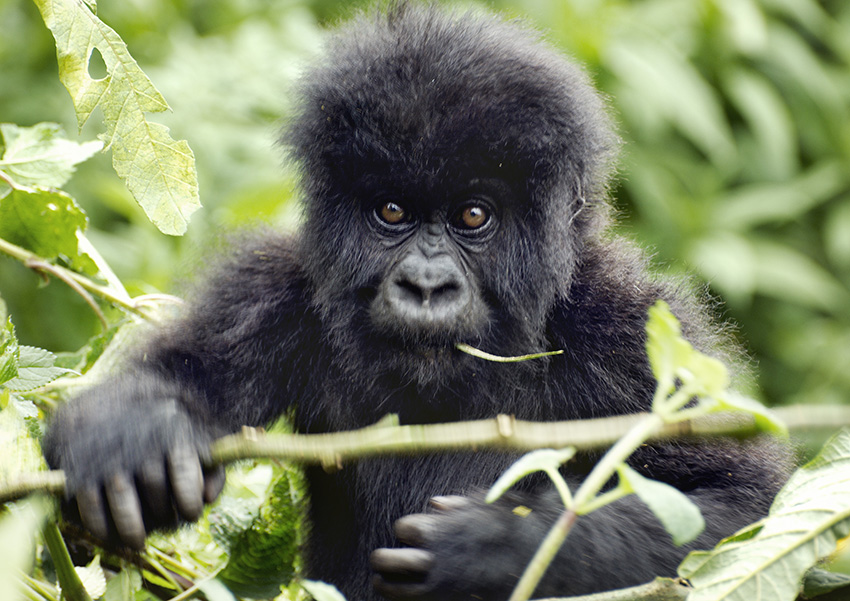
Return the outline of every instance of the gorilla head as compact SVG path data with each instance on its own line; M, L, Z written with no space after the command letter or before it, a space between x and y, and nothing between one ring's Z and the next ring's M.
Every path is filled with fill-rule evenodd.
M468 16L449 18L436 10L418 10L402 4L387 15L361 17L341 29L330 42L327 54L302 82L300 112L284 136L301 168L306 195L305 264L325 318L337 323L337 332L365 334L357 345L347 335L342 345L363 357L375 348L371 333L398 340L391 352L442 351L461 341L499 352L528 352L539 348L546 317L557 297L566 295L582 242L602 222L602 200L617 144L601 101L582 72L547 48L535 33L516 24Z

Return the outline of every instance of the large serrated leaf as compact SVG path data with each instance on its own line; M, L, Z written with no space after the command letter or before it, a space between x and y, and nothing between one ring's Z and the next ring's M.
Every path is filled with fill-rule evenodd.
M87 227L87 216L71 196L59 190L36 188L15 188L7 195L0 199L0 238L21 246L46 259L64 258L76 270L93 276L98 273L98 268L89 256L80 251L78 233Z
M803 576L812 565L835 549L837 540L850 533L850 430L846 430L833 437L815 459L795 472L777 497L767 518L747 537L734 537L722 542L712 551L691 553L680 566L679 575L690 580L694 589L688 601L793 601L797 596Z
M249 528L236 538L230 546L228 563L218 576L236 595L254 598L267 598L279 594L281 585L288 583L294 577L299 545L299 532L303 511L303 483L295 470L285 470L272 487L272 491Z
M39 348L27 346L20 346L19 351L17 375L13 378L5 382L4 386L10 390L17 392L25 392L45 385L65 374L74 372L71 370L53 366L56 358L51 352Z
M59 188L69 180L77 164L89 158L103 147L102 141L92 141L81 144L68 140L60 126L53 123L40 123L31 127L21 127L12 124L2 123L0 128L6 148L0 161L0 169L12 178L17 185L51 187Z
M98 18L84 3L71 0L35 0L46 24L55 37L61 80L71 94L81 127L97 106L103 111L106 132L102 137L113 150L113 166L150 220L164 233L178 236L186 231L190 215L200 207L197 179L193 153L186 142L172 140L165 126L147 121L145 112L160 112L168 109L167 103L129 53L122 39ZM99 51L106 65L107 75L101 79L93 79L88 72L89 61L94 48Z

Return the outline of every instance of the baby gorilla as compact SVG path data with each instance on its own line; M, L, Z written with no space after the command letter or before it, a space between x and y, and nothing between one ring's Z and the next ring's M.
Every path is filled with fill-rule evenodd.
M299 234L259 234L219 263L183 316L143 346L122 373L59 409L44 444L47 459L67 473L69 513L105 541L140 547L147 532L195 518L220 489L221 473L204 467L210 440L246 425L265 425L290 409L298 432L317 433L364 427L393 412L404 425L491 418L500 413L543 422L647 411L655 384L646 359L644 330L648 306L664 298L682 322L685 334L698 348L718 354L718 337L697 303L682 286L650 276L641 252L607 232L606 189L618 143L603 103L582 73L521 24L476 14L454 14L403 3L383 12L364 14L341 28L299 85L299 109L283 138L301 173L306 218ZM561 509L559 498L546 479L526 478L504 501L485 506L480 495L517 457L496 453L458 453L364 460L333 473L308 467L311 528L306 560L307 576L335 584L350 599L505 599ZM690 548L705 548L763 515L786 475L786 451L770 441L710 441L661 443L641 448L630 463L641 473L679 488L702 510L707 527L696 543L677 549L655 517L633 496L580 519L537 590L537 596L572 595L642 583L658 575L670 575ZM490 363L455 350L460 342L503 356L563 348L563 355L515 364ZM594 457L584 457L564 468L569 481L577 483ZM520 503L532 510L525 518L511 511Z

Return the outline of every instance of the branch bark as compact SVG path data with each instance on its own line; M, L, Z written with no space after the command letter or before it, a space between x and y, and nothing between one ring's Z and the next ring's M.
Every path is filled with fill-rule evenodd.
M559 422L533 422L518 420L508 415L500 415L493 419L432 425L388 425L383 422L359 430L321 434L264 434L260 430L245 428L242 432L224 437L214 442L211 449L211 458L216 465L251 458L268 458L310 464L320 464L329 469L335 469L352 460L378 456L486 449L510 452L524 452L539 448L560 448L572 446L580 450L591 450L609 447L622 437L644 414ZM650 440L718 435L751 436L758 433L754 419L747 413L722 413L663 426ZM774 409L774 413L794 432L817 430L831 431L850 423L850 406L825 405L821 406L794 406ZM64 474L59 470L18 475L0 483L0 503L17 500L31 493L40 492L56 495L64 493Z

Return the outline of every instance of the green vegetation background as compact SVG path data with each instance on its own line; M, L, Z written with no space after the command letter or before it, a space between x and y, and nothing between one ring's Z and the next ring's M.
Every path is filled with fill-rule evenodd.
M487 6L527 19L544 30L551 42L583 63L609 99L625 142L620 176L612 193L620 213L618 230L646 245L662 271L693 273L695 287L707 282L722 317L737 325L736 333L753 359L760 389L769 403L850 403L850 2L834 0L492 0ZM170 238L157 232L130 198L104 154L82 165L67 187L92 218L88 236L133 293L159 291L178 292L220 234L261 221L292 228L299 218L293 179L275 145L275 129L287 118L290 83L320 43L322 29L365 3L336 0L100 0L98 15L121 35L140 64L172 106L173 112L155 119L171 127L174 138L186 138L196 154L204 209L196 213L185 238ZM76 124L71 101L58 79L54 45L33 4L24 0L0 0L0 121L29 126L42 121L59 121L73 137ZM0 258L0 292L15 320L19 341L56 351L77 349L99 329L96 319L84 302L58 281L41 288L38 277L10 259ZM81 134L81 140L95 140L101 124L93 118Z

